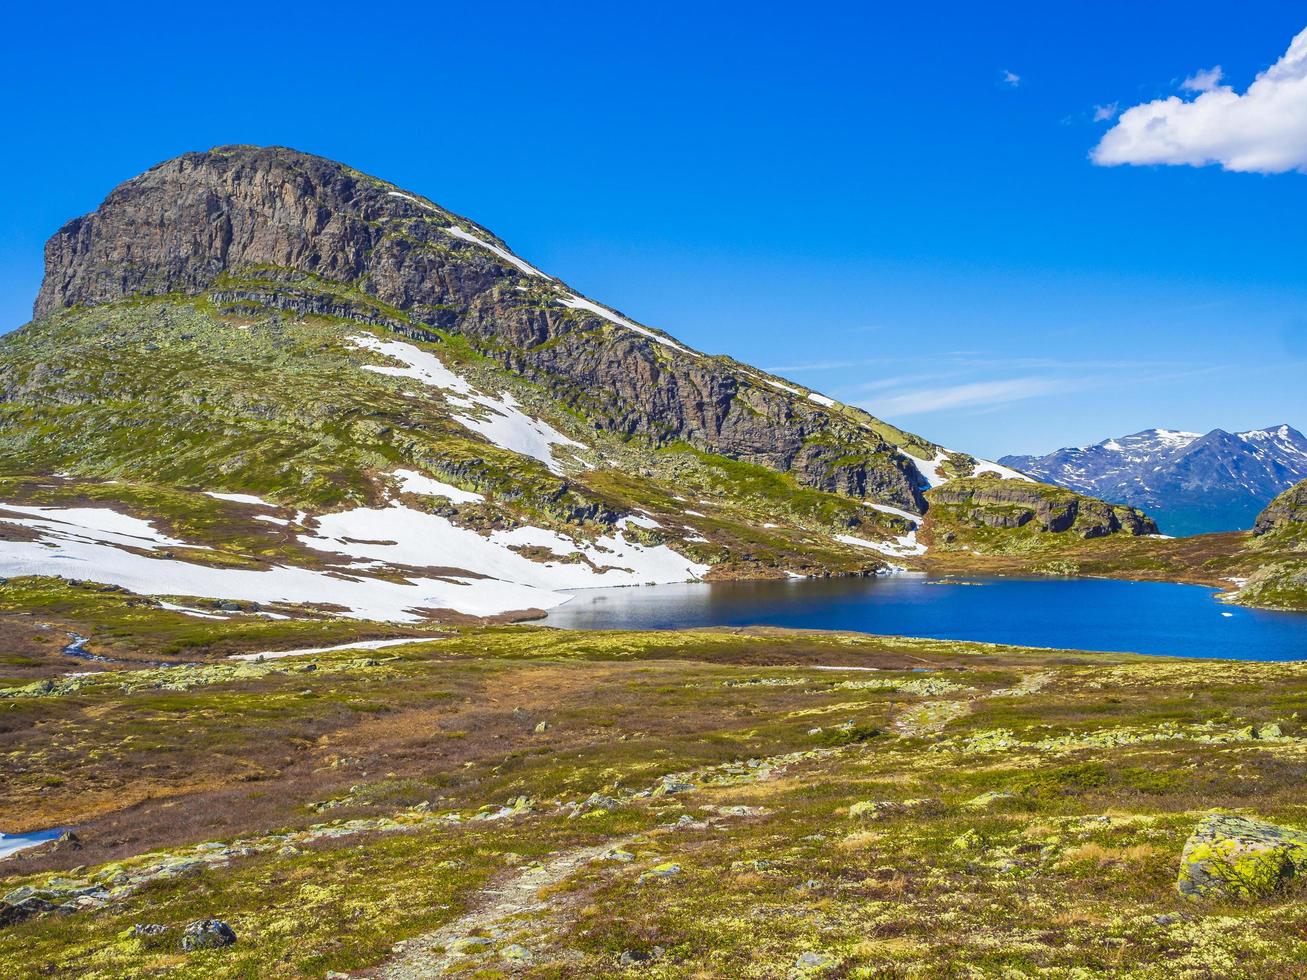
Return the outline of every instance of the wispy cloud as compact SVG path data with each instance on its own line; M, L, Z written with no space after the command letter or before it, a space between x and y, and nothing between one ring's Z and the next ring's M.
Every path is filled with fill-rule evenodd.
M905 388L926 383L959 378L965 376L966 372L958 370L945 372L923 373L885 377L855 384L849 391L865 393Z
M764 371L774 374L816 372L847 369L874 365L891 363L894 359L884 358L835 360L764 367Z
M868 410L886 417L901 417L961 408L975 408L1005 404L1037 397L1055 392L1068 390L1075 383L1062 379L1028 377L988 381L981 381L938 387L927 387L901 392L862 406Z
M1093 118L1095 122L1101 122L1113 119L1117 114L1119 110L1119 102L1114 102L1104 105L1096 105L1094 108Z
M1196 72L1181 83L1183 91L1199 93L1191 101L1174 95L1127 108L1090 154L1096 165L1219 165L1225 170L1241 172L1280 173L1295 170L1307 172L1307 29L1294 38L1285 54L1240 94L1223 82L1220 66Z
M1003 69L1000 74L1000 78L1002 83L1012 88L1016 88L1020 86L1022 80L1021 76L1007 69Z
M986 362L977 360L947 371L903 375L864 382L847 389L843 399L881 417L892 419L909 416L963 410L969 415L993 412L1013 403L1040 398L1054 398L1082 392L1125 387L1157 386L1227 371L1227 365L1176 363L1160 368L1156 361L1061 361L1049 358L992 359ZM993 364L1010 371L1019 366L1042 373L994 378Z

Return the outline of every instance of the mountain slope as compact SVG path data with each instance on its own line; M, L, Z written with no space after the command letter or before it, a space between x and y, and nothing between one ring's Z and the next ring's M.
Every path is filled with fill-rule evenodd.
M930 488L977 472L1015 476L725 357L705 355L578 294L518 257L490 232L408 192L335 163L283 148L227 147L166 162L116 188L96 212L70 222L50 240L33 322L0 343L0 571L9 574L77 574L147 594L220 597L238 605L271 604L292 615L308 605L382 619L517 613L564 602L560 589L730 577L872 573L922 554L914 535Z
M67 224L46 246L47 275L33 311L38 318L60 309L144 296L208 293L223 313L257 306L356 317L429 341L438 329L457 333L504 367L546 388L569 408L618 435L641 434L663 444L678 441L793 474L805 486L875 497L913 511L921 509L920 476L901 446L931 459L937 447L813 393L804 392L723 358L709 358L580 296L511 254L490 232L429 202L339 165L290 150L235 147L185 156L160 165L116 189L95 213Z
M1257 561L1250 575L1238 581L1237 601L1245 604L1284 609L1307 609L1307 479L1278 495L1257 518L1248 551Z
M1038 479L1081 492L1148 509L1168 534L1206 533L1250 527L1258 512L1278 493L1307 476L1307 437L1285 424L1247 432L1229 433L1219 429L1203 434L1154 428L1091 446L1058 450L1045 456L1005 456L1001 462Z

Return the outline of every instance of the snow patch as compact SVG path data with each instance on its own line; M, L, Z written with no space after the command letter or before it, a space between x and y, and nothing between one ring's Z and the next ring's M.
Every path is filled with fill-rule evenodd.
M785 383L765 377L761 375L751 374L750 377L769 386L803 398L805 393L802 390Z
M894 537L893 542L877 541L872 541L846 534L836 535L835 540L845 544L870 549L885 555L895 557L902 557L922 555L926 553L926 547L918 542L914 531L902 536Z
M398 479L401 492L420 495L444 497L455 503L477 503L486 500L482 494L465 490L439 481L413 470L399 469L390 474Z
M483 535L455 525L444 518L393 504L386 508L364 508L320 516L318 534L300 536L301 542L315 549L393 565L468 570L504 583L543 591L678 582L701 577L709 568L695 563L663 545L649 547L626 540L622 532L581 543L552 530L527 526ZM536 561L513 550L528 547L546 548L561 559L579 555L583 561Z
M572 309L583 309L615 324L624 327L649 338L665 346L695 357L701 356L682 345L647 328L641 326L585 298L570 293L558 300L563 305Z
M107 508L62 508L51 506L26 506L9 503L0 503L0 509L39 518L34 520L12 518L0 511L0 520L34 529L48 531L53 534L152 550L161 547L185 547L186 543L157 531L151 522L119 513Z
M204 491L205 495L222 500L270 508L278 506L255 495L239 493L230 493L210 491Z
M164 601L160 601L159 606L165 610L176 611L197 618L216 620L225 620L229 618L228 616L201 610L186 606Z
M490 242L484 240L456 226L450 226L445 229L447 233L459 239L474 243L488 250L500 258L527 274L546 279L553 279L506 250Z
M941 468L950 455L967 455L942 448L931 461L922 460L909 454L908 457L922 475L927 488L932 489L950 481L941 473ZM1012 479L1027 482L1033 482L1030 477L1015 470L990 461L973 457L975 464L972 475L979 475L983 473L993 473L1004 479Z
M948 451L941 451L931 460L922 460L914 456L909 457L923 477L927 487L932 489L941 485L946 481L939 469L948 459Z
M144 554L164 544L175 546L184 544L158 535L154 541L95 526L116 523L105 518L106 513L130 522L136 520L101 509L70 509L59 511L57 520L31 520L10 516L0 508L0 521L38 530L37 540L0 541L0 576L36 575L76 578L120 586L142 595L215 597L264 603L308 604L315 603L339 605L358 618L412 623L422 618L415 610L448 608L473 616L493 616L503 612L556 606L570 598L544 589L491 579L410 577L401 582L287 566L256 569L214 567ZM77 513L87 510L93 515L82 524L74 523ZM681 581L697 571L670 580ZM609 584L599 575L596 584Z
M569 438L545 422L531 418L520 410L520 404L509 392L497 397L479 393L468 381L449 369L433 354L406 342L383 340L367 333L346 338L358 347L401 361L405 367L364 365L364 370L390 376L412 378L430 387L453 393L456 397L444 396L446 401L463 410L481 409L477 415L461 414L453 416L454 420L501 448L539 460L556 475L563 472L551 449L555 445L585 448L583 444Z
M1008 467L986 460L976 459L976 465L973 471L973 475L979 475L983 473L995 473L1003 479L1010 479L1028 482L1034 482L1026 475Z
M264 661L358 649L373 650L408 644L432 642L441 639L441 637L408 637L389 639L358 641L331 646L283 651L268 651L253 653L232 655L229 659L244 661Z
M618 521L617 526L624 529L627 525L648 529L659 529L663 526L658 522L649 516L625 516Z

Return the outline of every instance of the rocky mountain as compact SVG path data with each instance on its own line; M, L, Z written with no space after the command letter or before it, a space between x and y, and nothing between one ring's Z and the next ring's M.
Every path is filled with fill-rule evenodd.
M1307 437L1286 424L1262 429L1233 433L1217 429L1206 434L1160 429L1151 429L1085 447L1061 449L1044 456L1005 456L1001 462L1037 479L1085 493L1147 509L1167 534L1182 535L1250 528L1258 512L1281 491L1307 476Z
M957 541L959 528L975 531L1014 531L1022 529L1040 534L1068 532L1085 539L1101 538L1123 531L1133 536L1155 534L1159 531L1153 520L1141 511L1127 506L1111 504L1064 489L1035 482L997 479L989 475L956 479L928 492L930 507L926 521L942 545Z
M316 606L379 619L501 615L558 605L564 589L729 577L871 573L918 558L925 548L914 538L932 488L970 475L1025 478L896 428L855 408L725 357L705 354L582 295L521 259L490 231L419 196L340 164L288 149L237 146L183 155L120 185L94 213L71 221L51 238L33 322L0 342L0 574L79 575L150 595L217 597L237 605Z

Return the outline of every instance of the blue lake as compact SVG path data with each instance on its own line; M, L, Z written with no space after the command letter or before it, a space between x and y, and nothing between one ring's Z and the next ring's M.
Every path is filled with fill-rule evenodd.
M545 625L581 629L656 629L760 625L969 640L1057 648L1248 660L1307 660L1307 614L1257 610L1220 603L1210 588L1162 583L1091 579L970 578L958 580L905 576L676 585L578 591L544 620Z
M21 850L58 839L65 832L65 828L55 828L50 830L36 831L11 835L0 833L0 860Z

